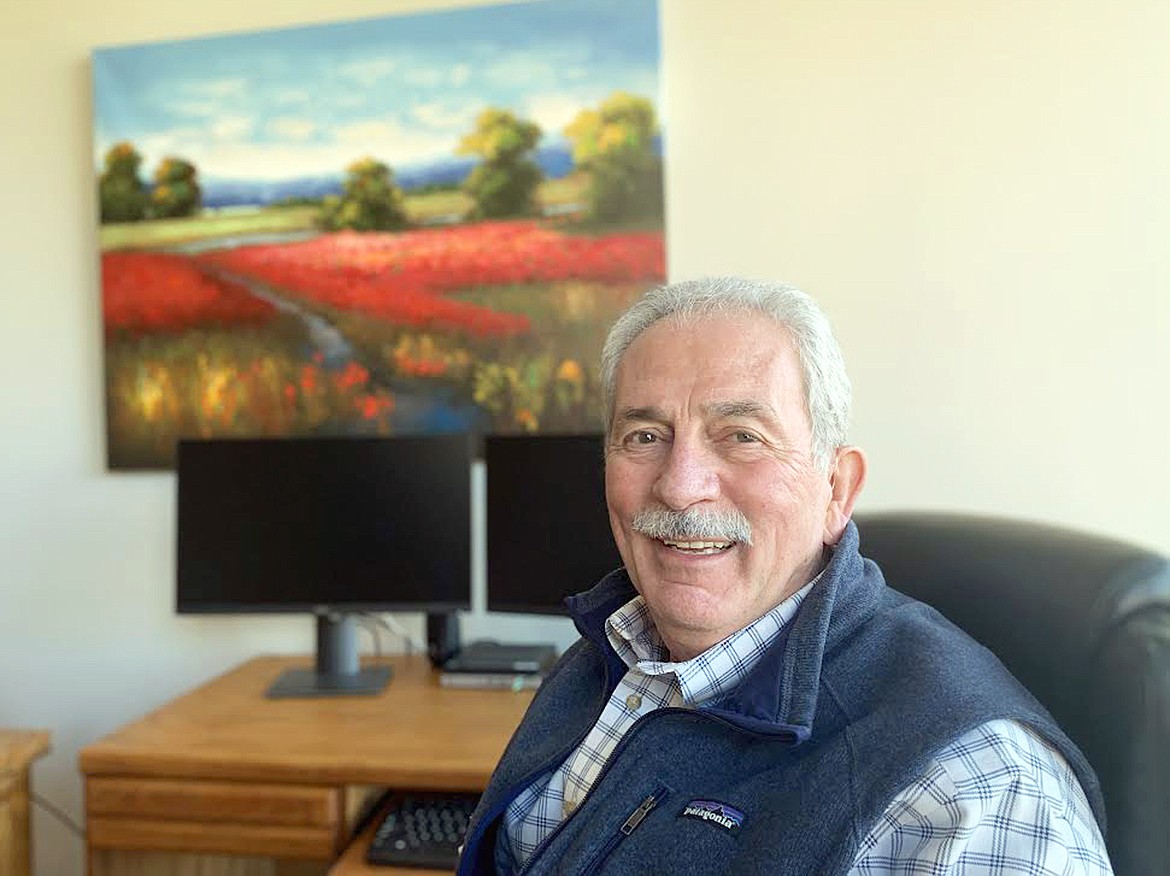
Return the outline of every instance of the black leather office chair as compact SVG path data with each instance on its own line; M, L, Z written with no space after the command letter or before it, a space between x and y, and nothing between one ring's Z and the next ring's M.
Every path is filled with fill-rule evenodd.
M857 515L862 554L879 563L890 586L930 604L994 652L1019 680L1044 704L1091 761L1100 779L1107 809L1107 844L1117 876L1168 876L1170 872L1170 559L1130 544L1051 526L988 517L931 513L874 513Z

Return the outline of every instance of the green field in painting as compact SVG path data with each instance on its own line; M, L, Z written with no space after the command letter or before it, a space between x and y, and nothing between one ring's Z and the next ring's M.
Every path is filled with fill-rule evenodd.
M319 208L313 205L295 205L205 211L196 217L148 220L140 222L103 224L98 231L101 250L162 248L200 240L313 231L316 227ZM404 201L408 219L413 224L424 225L445 221L465 215L472 206L472 199L461 190L444 190L417 194L406 193ZM583 203L587 181L580 175L542 182L535 197L540 208L548 209Z
M276 234L308 230L314 227L318 208L311 206L293 206L224 211L207 211L196 217L148 220L140 222L103 224L100 229L100 245L102 250L129 248L159 248L196 240L209 238L264 234Z

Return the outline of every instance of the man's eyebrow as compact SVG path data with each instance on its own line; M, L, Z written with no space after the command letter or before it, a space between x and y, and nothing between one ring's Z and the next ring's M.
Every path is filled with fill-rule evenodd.
M776 422L778 418L773 406L750 400L732 400L730 401L714 402L704 406L705 413L711 416L723 418L751 418Z
M628 408L618 413L614 419L614 424L623 424L633 422L653 422L662 423L666 421L666 415L661 409L651 406L646 407L636 407Z

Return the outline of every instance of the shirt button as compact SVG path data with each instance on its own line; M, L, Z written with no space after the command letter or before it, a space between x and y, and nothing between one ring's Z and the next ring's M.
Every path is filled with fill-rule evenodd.
M625 701L627 708L633 711L638 710L642 704L642 696L632 693L627 696Z

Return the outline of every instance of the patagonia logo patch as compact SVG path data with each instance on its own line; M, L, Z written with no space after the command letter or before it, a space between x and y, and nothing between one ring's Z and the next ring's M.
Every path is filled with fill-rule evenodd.
M705 800L693 800L685 806L680 816L695 818L714 824L729 831L733 831L741 827L745 819L744 813L729 805L717 801Z

